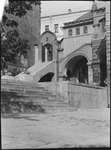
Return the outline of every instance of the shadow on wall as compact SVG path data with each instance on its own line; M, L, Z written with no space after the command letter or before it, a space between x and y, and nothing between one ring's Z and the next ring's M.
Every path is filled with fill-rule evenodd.
M54 74L55 73L50 72L52 73L48 73L42 77L39 81L40 82L51 82L53 80Z

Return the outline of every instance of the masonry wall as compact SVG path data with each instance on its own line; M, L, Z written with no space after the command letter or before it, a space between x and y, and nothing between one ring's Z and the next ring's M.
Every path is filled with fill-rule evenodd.
M57 95L56 99L68 102L71 107L78 108L106 108L108 107L107 92L107 88L94 86L91 86L83 84L79 84L73 83L67 81L65 82L45 83L41 83L41 85L44 85L46 89L50 90L51 91L55 94Z

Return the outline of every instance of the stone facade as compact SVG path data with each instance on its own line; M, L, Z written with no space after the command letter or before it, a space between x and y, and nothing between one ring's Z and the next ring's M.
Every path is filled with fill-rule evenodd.
M106 34L107 36L107 43L109 40L108 36L109 32L106 33L105 29L106 17L106 10L105 6L101 7L95 2L94 3L91 10L78 18L75 20L70 22L64 23L64 26L62 27L63 31L63 35L64 35L62 40L58 41L57 38L56 34L55 34L48 30L43 33L40 38L40 42L39 44L35 46L36 53L36 59L35 64L32 68L28 68L33 75L33 79L37 82L62 81L66 80L70 80L71 82L88 84L92 85L92 84L100 86L106 86L105 82L107 78L108 70L107 72L108 64L109 61L108 56L109 50L106 50L106 44L109 49L108 43L107 45L106 40ZM107 28L108 30L108 25Z

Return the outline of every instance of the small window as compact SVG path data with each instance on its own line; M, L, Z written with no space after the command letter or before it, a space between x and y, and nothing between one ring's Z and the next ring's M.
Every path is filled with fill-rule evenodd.
M58 25L59 24L54 24L54 32L57 33L59 32Z
M102 32L105 32L105 17L102 21Z
M72 37L72 29L69 29L68 33L70 37L71 35Z
M49 29L49 25L45 25L45 31L48 31Z
M76 35L80 35L80 28L76 28Z
M89 27L85 26L83 28L83 33L86 34L88 33L88 28Z

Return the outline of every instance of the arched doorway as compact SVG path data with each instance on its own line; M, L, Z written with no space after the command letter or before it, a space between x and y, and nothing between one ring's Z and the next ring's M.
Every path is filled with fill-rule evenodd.
M53 59L53 49L51 44L47 44L43 46L42 47L42 62L48 61L52 61Z
M107 76L107 71L106 58L106 51L104 51L100 53L100 86L105 86L105 83L104 82Z
M85 56L79 55L77 56L76 56L70 59L68 63L66 65L67 70L70 70L71 74L70 76L71 80L71 81L75 81L77 83L88 83L88 68L87 63L88 61Z
M51 73L48 73L42 77L39 81L40 82L51 82L53 78L54 74L55 73L49 72Z

